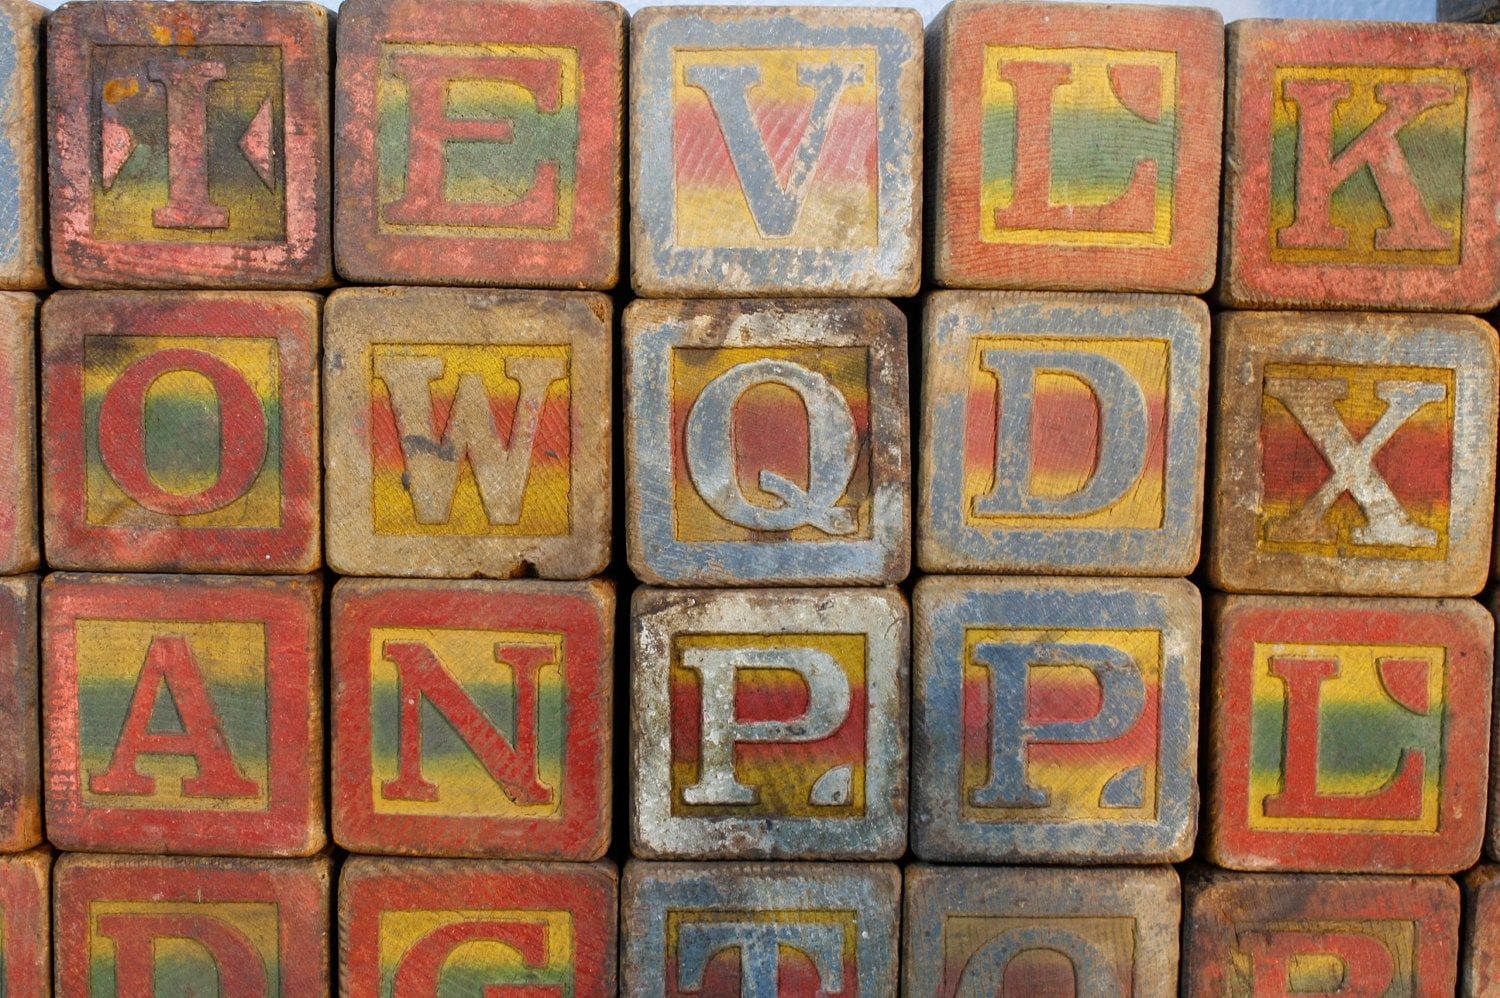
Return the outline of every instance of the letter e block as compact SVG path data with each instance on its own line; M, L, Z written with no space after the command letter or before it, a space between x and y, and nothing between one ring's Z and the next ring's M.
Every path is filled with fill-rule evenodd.
M50 996L52 978L51 955L50 881L53 857L50 849L42 848L17 855L0 857L0 994L20 996Z
M37 300L32 294L0 292L0 466L8 470L0 479L0 574L29 571L39 567L36 448L37 425L35 352Z
M40 844L43 838L42 817L40 729L37 578L33 576L0 579L0 715L13 720L0 726L0 852L18 852Z
M0 199L7 207L0 215L0 289L38 289L46 287L44 213L46 196L43 187L44 147L40 144L42 107L40 99L42 26L47 9L24 0L0 0Z

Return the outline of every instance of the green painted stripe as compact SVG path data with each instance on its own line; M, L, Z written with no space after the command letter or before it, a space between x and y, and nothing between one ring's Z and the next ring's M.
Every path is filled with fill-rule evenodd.
M1414 715L1392 704L1376 706L1350 705L1324 705L1321 716L1319 763L1323 773L1338 777L1388 776L1394 772L1403 750L1410 748L1424 750L1429 768L1440 763L1442 748L1441 730L1432 718ZM1256 705L1252 721L1252 768L1258 774L1281 773L1284 752L1284 709L1281 703L1264 703Z

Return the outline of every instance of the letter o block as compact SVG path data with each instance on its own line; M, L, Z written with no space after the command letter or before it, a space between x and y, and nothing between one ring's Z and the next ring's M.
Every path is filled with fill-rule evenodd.
M36 382L36 331L37 299L32 294L0 292L0 466L9 470L0 480L0 574L29 571L39 567L36 443L37 431Z
M17 855L0 857L0 991L7 995L50 996L52 975L51 956L50 882L53 856L49 849L44 848Z
M40 144L42 107L40 98L42 25L48 10L25 0L0 0L0 123L0 196L7 208L0 216L0 289L39 289L46 286L44 212L46 196L43 186L44 152Z

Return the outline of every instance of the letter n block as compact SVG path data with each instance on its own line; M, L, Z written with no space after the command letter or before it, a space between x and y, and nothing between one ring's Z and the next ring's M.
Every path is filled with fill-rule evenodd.
M37 300L32 294L0 292L0 466L8 470L0 480L0 575L37 569L41 561L38 539L38 489L36 457L37 416L36 397L36 332Z
M1229 307L1356 308L1462 312L1488 312L1500 298L1500 184L1500 57L1490 29L1470 25L1240 20L1228 28L1225 188L1220 296Z
M324 846L321 582L314 578L261 579L206 576L117 576L56 573L43 586L46 812L48 838L62 850L270 856L309 855Z
M600 573L609 562L611 538L611 300L601 294L387 288L338 290L328 299L324 362L328 561L344 574L373 576L508 577L532 572L546 578L578 579Z
M332 606L333 730L333 832L336 843L351 851L409 855L596 860L608 846L611 817L611 750L614 596L610 583L343 580L335 587Z
M632 17L630 162L632 278L636 293L650 297L712 297L774 295L909 296L918 291L920 268L923 26L917 11L892 8L736 8L651 7Z
M1204 293L1213 283L1216 259L1224 61L1222 16L1210 9L960 0L946 8L935 26L942 58L933 95L939 121L934 143L934 278L946 286Z
M1207 853L1211 862L1231 869L1342 872L1451 873L1477 861L1483 837L1488 771L1494 625L1489 613L1472 601L1264 597L1226 597L1213 607L1215 663Z
M57 998L90 998L97 995L148 996L168 993L277 998L328 998L330 991L330 865L327 859L273 860L67 855L58 861L54 874L54 916Z
M925 571L1138 575L1186 575L1198 562L1202 515L1204 442L1206 434L1209 315L1201 301L1180 296L973 292L948 292L930 296L925 313L923 416L918 521L918 562Z
M612 864L557 864L455 860L377 859L361 857L346 861L339 882L340 992L350 996L434 996L464 993L494 996L551 995L579 998L612 998L617 994L618 877Z
M0 852L17 852L36 846L43 841L41 779L40 712L38 700L40 677L38 646L38 585L36 576L0 579L0 714L13 720L0 727Z
M39 289L46 286L44 212L46 197L43 184L45 154L41 141L41 38L46 8L23 0L0 0L0 123L0 200L7 208L0 216L0 289Z
M50 884L53 856L49 849L43 848L17 855L0 857L0 994L20 996L24 995L47 996L52 994Z

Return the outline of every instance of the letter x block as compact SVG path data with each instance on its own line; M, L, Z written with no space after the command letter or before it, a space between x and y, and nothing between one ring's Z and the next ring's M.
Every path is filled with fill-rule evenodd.
M0 292L0 466L7 470L0 478L0 574L28 571L39 567L36 447L37 425L35 352L37 300L32 294Z
M1500 868L1492 864L1480 864L1463 878L1464 916L1464 952L1460 978L1460 998L1491 998L1500 993Z
M302 573L320 565L317 382L319 298L305 293L207 292L67 292L51 296L42 309L43 475L47 556L50 567L83 570Z
M930 96L939 113L934 162L934 278L945 286L1204 292L1213 283L1216 260L1224 64L1222 16L1210 9L958 0L945 9L934 29L940 36L939 88Z
M1379 600L1340 598L1227 597L1213 608L1215 667L1207 853L1213 863L1233 869L1351 872L1451 873L1477 861L1483 836L1488 772L1494 624L1487 610L1468 600Z
M920 270L923 25L917 11L893 8L655 7L636 13L631 22L631 128L630 135L632 280L637 294L654 297L715 297L761 295L909 296L918 291Z
M455 581L342 580L335 588L332 607L333 833L338 844L352 851L411 855L594 860L604 855L611 827L611 748L614 594L609 582L576 583Z
M49 885L53 858L50 850L44 848L18 855L0 857L0 992L8 996L46 996L52 993L50 893Z
M1471 25L1240 20L1228 28L1228 75L1221 297L1230 307L1331 307L1466 312L1489 311L1500 298L1500 56L1490 29Z
M0 288L38 289L46 286L44 212L46 196L43 188L44 152L40 144L42 108L40 98L42 25L47 9L24 0L0 0L0 201L7 207L0 215Z
M495 996L550 995L578 998L614 998L617 992L618 877L612 864L543 864L452 860L374 859L360 857L346 861L339 882L340 994L351 996L430 996L468 994Z
M671 864L634 861L625 866L622 896L622 994L630 998L686 998L693 995L835 995L890 996L897 994L901 874L889 864Z
M37 582L35 575L0 580L0 715L11 720L0 726L0 852L17 852L42 843L42 816L39 688L40 674L38 649ZM0 947L5 939L0 933Z
M168 993L277 998L327 998L330 994L330 866L327 859L289 860L199 859L70 855L59 859L54 874L54 916L57 998L92 998L97 995L148 996Z
M69 850L269 856L309 855L324 846L323 731L321 648L321 583L315 578L260 579L206 576L116 576L57 573L43 585L46 808L47 835L54 845Z

